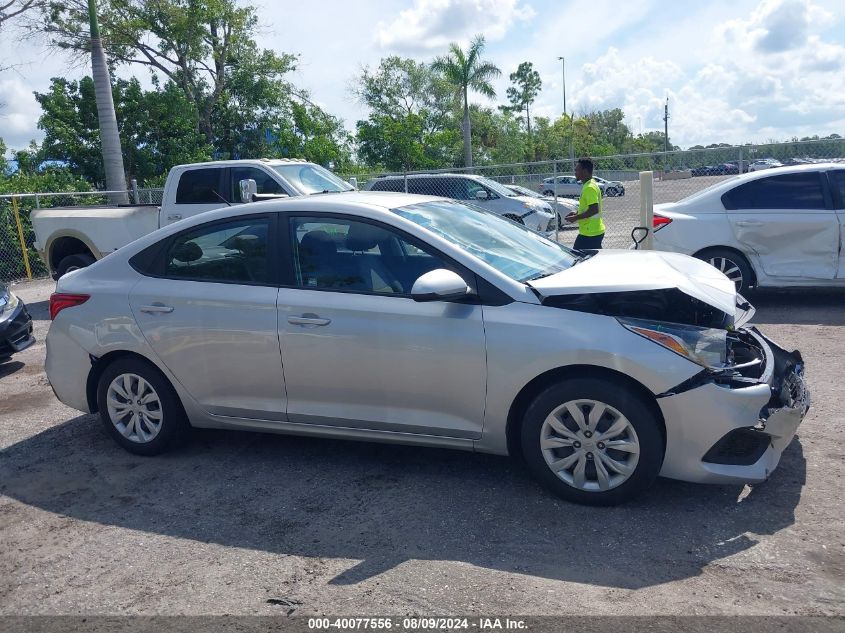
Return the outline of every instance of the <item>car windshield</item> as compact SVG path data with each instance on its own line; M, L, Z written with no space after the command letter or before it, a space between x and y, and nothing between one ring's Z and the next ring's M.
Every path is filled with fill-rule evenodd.
M341 192L355 190L352 186L329 171L317 165L306 163L291 163L287 164L272 165L274 169L294 187L307 195L321 193Z
M523 187L515 185L510 185L506 187L510 192L509 197L525 196L537 198L543 197L538 193Z
M498 195L502 197L513 197L515 194L500 183L490 179L482 177L478 177L473 179L492 190Z
M456 201L433 201L392 209L394 213L438 235L516 281L522 282L547 276L570 268L579 258L573 251L501 216L472 205Z

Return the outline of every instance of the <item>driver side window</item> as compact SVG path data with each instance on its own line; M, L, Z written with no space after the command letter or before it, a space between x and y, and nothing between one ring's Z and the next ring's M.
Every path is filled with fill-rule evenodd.
M453 268L443 263L442 259L431 254L420 245L413 243L386 227L344 218L314 217L291 218L290 230L295 271L295 282L298 287L306 289L329 290L408 296L414 283L422 274L438 268Z
M252 167L238 167L230 169L230 187L232 202L237 203L243 202L240 193L240 181L246 179L252 179L256 182L258 194L263 194L278 195L287 193L277 181L268 173L260 169Z

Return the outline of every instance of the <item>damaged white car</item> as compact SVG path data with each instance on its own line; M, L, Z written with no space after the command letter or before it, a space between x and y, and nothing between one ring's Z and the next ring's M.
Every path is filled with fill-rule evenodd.
M225 428L446 447L522 457L538 480L566 499L591 505L626 501L646 489L658 475L694 482L740 483L764 481L772 472L810 405L800 354L781 348L745 322L754 313L723 274L701 261L679 254L614 251L587 253L572 251L524 227L472 205L435 197L365 192L265 202L212 211L168 226L123 248L91 266L62 276L51 300L46 370L57 397L71 407L98 414L118 444L136 454L153 455L179 445L194 427Z

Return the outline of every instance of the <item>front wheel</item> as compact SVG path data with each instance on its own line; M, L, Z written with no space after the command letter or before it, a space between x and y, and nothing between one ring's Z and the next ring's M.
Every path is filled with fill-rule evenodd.
M145 361L135 358L123 358L114 362L103 371L98 384L97 401L102 422L116 442L129 452L141 455L156 455L167 451L181 444L187 437L189 425L175 390L157 368Z
M543 485L566 500L587 505L614 505L628 501L641 493L653 483L661 468L664 452L663 438L655 415L638 394L609 380L586 378L570 380L550 387L537 396L526 412L521 431L522 450L528 468Z

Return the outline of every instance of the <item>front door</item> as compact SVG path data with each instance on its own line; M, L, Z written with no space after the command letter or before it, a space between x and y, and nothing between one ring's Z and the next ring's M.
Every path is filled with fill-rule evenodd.
M830 198L826 196L821 173L814 171L774 175L748 182L733 189L722 196L736 241L746 249L756 254L763 270L769 277L829 280L836 276L839 245L839 223Z
M292 287L280 289L278 305L280 337L288 399L288 419L294 422L465 438L481 437L486 385L486 358L481 306L437 301L417 303L409 295L415 279L429 270L451 266L420 244L383 226L341 217L313 216L289 218L288 242L293 270Z
M130 296L131 310L147 341L160 360L204 410L213 415L270 420L284 420L286 398L279 346L276 303L278 294L270 258L274 222L267 216L248 216L194 227L170 239L155 276L145 276L133 289Z

